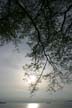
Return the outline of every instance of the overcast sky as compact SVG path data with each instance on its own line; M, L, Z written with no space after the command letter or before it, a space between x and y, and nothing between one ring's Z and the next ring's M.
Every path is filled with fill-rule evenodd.
M0 47L0 100L6 100L10 101L8 100L14 101L12 100L24 101L35 100L33 99L38 100L45 100L43 101L50 99L72 99L72 84L66 85L65 85L64 89L60 90L55 93L51 93L45 92L45 90L44 89L39 91L31 98L30 92L29 92L27 87L26 89L26 87L23 80L24 71L23 71L22 67L25 63L29 62L29 59L25 57L27 51L28 53L29 49L25 43L22 43L19 47L19 52L16 51L15 47L11 44L6 45L2 47Z

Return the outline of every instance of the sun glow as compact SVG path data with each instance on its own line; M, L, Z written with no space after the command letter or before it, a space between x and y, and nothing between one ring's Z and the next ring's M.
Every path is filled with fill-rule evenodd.
M39 108L39 104L35 103L32 103L28 104L27 108Z
M26 80L28 80L28 84L33 83L35 83L37 79L35 75L30 75L28 79Z

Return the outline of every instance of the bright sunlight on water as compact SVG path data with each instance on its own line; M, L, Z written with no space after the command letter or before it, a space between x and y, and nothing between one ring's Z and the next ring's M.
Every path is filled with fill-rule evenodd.
M27 108L39 108L39 104L35 103L31 103L27 105Z

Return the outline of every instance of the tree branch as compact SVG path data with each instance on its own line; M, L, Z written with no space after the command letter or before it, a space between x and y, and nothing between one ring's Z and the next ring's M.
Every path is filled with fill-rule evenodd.
M61 31L62 33L63 29L66 19L67 12L72 8L72 4L71 4L64 13L64 16L63 21L61 27Z
M45 63L41 73L39 77L34 85L32 91L31 89L31 94L35 91L36 87L42 76L44 71L47 64L47 60L46 59L46 63Z

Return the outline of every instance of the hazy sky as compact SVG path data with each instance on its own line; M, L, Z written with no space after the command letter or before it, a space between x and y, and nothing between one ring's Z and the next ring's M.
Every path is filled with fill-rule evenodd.
M36 99L34 100L46 100L51 98L52 99L58 99L56 98L65 99L72 99L72 84L68 85L65 85L64 89L62 90L60 90L55 93L49 93L44 91L44 89L37 92L31 99L30 94L30 93L27 89L24 83L23 78L24 72L22 68L22 67L25 63L29 62L29 59L25 57L27 51L28 52L29 50L25 43L22 43L19 47L19 51L20 49L19 53L16 51L15 47L11 44L6 45L2 47L0 47L0 100L4 99L7 100L17 100L21 101L30 100L30 99L32 100Z

